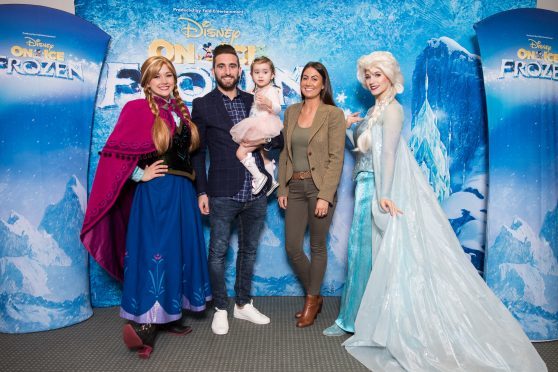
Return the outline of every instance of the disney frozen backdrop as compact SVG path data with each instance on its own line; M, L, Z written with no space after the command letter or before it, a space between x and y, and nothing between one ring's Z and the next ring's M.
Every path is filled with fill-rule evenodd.
M506 208L507 203L522 198L521 192L543 190L543 178L536 184L520 178L499 204L504 228L515 245L501 241L500 254L516 257L513 265L502 266L491 258L496 239L486 238L488 182L487 125L481 63L473 25L497 13L511 9L535 6L535 0L506 0L495 2L477 0L451 1L347 1L328 4L316 1L301 3L292 0L264 3L253 1L176 1L149 0L131 3L87 0L76 4L76 14L107 32L112 40L99 84L91 142L88 185L93 180L100 150L114 126L122 107L127 101L141 97L139 66L149 55L162 54L173 60L179 75L179 89L187 104L216 87L211 75L211 50L220 43L230 43L238 50L243 70L240 87L250 92L253 87L248 67L255 56L266 55L274 61L277 70L275 82L283 91L283 107L300 100L299 81L302 68L309 60L319 60L329 68L336 104L347 112L365 112L373 103L373 97L356 81L356 60L374 50L390 50L400 62L405 81L405 92L398 97L405 110L404 136L437 195L464 249L481 275L486 275L492 287L521 322L532 339L547 339L557 332L555 300L558 292L556 256L556 150L548 150L548 156L554 156L551 171L555 181L545 179L547 189L554 187L554 205L549 211L548 223L532 223L533 212L522 214ZM34 141L15 124L8 129L2 126L2 156L15 159L1 164L1 235L20 220L18 216L37 215L41 204L30 202L29 196L36 192L35 179L61 181L67 173L68 190L81 190L81 202L86 191L70 176L74 174L80 185L86 185L85 174L71 170L73 162L85 172L86 150L78 161L70 150L62 151L64 161L53 162L54 157L42 156L40 161L52 167L41 173L27 170L28 181L8 184L5 176L16 169L14 148L21 149L22 145L7 147L4 133ZM253 295L302 295L302 290L288 263L284 249L283 215L274 198L270 198L266 225L261 237L253 288ZM322 295L341 295L346 267L346 246L353 213L352 153L347 150L342 179L338 192L339 201L329 236L329 259ZM13 245L22 235L19 230L8 238L1 237L0 273L10 280L2 288L2 315L24 287L42 280L22 280L25 276L15 272L8 275L4 269ZM111 306L120 304L120 287L92 260L89 267L92 306ZM234 269L237 240L234 234L228 259L227 279L229 291L233 295ZM83 202L74 221L63 224L53 217L69 233L74 223L76 242L83 215ZM49 107L51 100L41 100L49 125L58 121ZM535 242L552 248L544 257L529 251ZM83 118L72 120L73 128L87 125L88 113L80 108ZM49 136L69 142L76 136L52 131ZM56 114L77 108L58 100ZM68 87L41 95L41 99L67 93ZM500 172L504 178L515 173L510 162ZM556 123L556 116L548 109L546 122ZM556 140L547 135L542 143L556 145ZM34 219L39 235L41 231L41 215ZM0 78L7 74L0 62ZM501 276L491 283L491 272ZM525 139L525 127L516 139ZM44 193L52 200L57 193ZM12 124L18 112L9 115ZM24 248L28 255L36 249ZM485 248L489 262L485 267ZM52 274L50 281L60 279ZM56 173L60 167L66 173Z
M96 90L109 36L94 25L68 13L46 7L23 5L0 5L0 174L0 332L16 333L46 330L70 325L88 318L92 315L89 292L87 256L79 239L86 203L87 167Z
M76 4L76 13L100 27L113 37L100 83L93 133L89 182L93 178L99 152L113 127L124 103L141 96L139 66L151 54L162 54L172 59L178 70L180 92L189 104L196 97L206 94L215 87L211 74L211 50L220 43L232 43L238 51L243 70L240 86L249 92L253 86L249 74L250 61L257 55L267 55L273 60L277 69L276 83L283 91L284 107L300 100L299 82L302 66L309 60L320 60L328 67L332 80L336 103L347 112L364 111L374 103L371 95L356 82L356 60L362 55L378 49L391 50L400 61L406 79L405 92L400 98L406 110L406 135L418 161L437 193L465 249L481 274L483 269L486 211L487 168L486 155L486 124L480 59L475 49L473 23L500 11L520 6L534 6L533 1L505 1L496 5L472 0L459 3L406 1L402 3L352 1L339 4L308 3L302 8L295 0L265 4L243 1L233 3L187 1L171 4L160 0L108 7L108 3L91 1ZM274 199L270 198L266 227L262 235L254 279L254 295L300 295L302 291L290 268L284 252L283 219ZM329 238L329 262L322 293L339 296L344 282L347 238L352 218L352 154L347 151L338 204ZM94 305L111 305L119 302L119 288L93 263L92 274L92 299ZM229 265L228 278L232 294L235 265ZM229 260L233 260L237 243L233 236Z
M440 1L405 1L396 3L385 1L350 1L331 3L312 1L304 4L287 0L265 4L253 1L222 2L218 1L184 1L172 3L152 0L140 3L112 5L99 1L87 1L76 4L76 13L100 27L113 37L100 85L93 133L89 182L93 179L99 151L110 133L125 102L142 96L139 67L149 55L162 54L173 60L179 74L178 88L188 104L196 97L210 92L215 86L211 73L211 50L220 43L231 43L237 48L244 71L239 85L248 92L254 87L249 75L249 64L256 55L266 55L274 61L277 71L275 82L283 91L284 107L300 100L299 82L302 65L311 60L319 60L329 68L336 104L347 112L364 111L374 103L371 95L360 86L356 79L356 59L375 50L389 50L399 59L406 80L405 91L399 98L405 108L406 120L404 134L418 161L437 194L463 246L481 275L484 267L487 182L486 119L480 59L474 41L474 23L491 15L510 8L534 6L536 2L512 0L497 2L469 0L460 2ZM258 295L300 295L303 291L291 270L284 251L283 214L279 211L275 198L270 198L266 224L261 240L255 272L253 294ZM344 283L348 234L353 213L352 154L347 150L337 209L329 237L329 261L322 294L340 295ZM119 304L119 287L93 262L91 273L92 300L95 307ZM237 242L233 236L227 278L231 295L234 279L234 258Z
M539 9L522 9L504 12L484 20L476 26L482 56L488 115L490 192L488 208L487 250L485 276L487 283L519 320L529 337L536 340L558 339L558 96L558 13Z

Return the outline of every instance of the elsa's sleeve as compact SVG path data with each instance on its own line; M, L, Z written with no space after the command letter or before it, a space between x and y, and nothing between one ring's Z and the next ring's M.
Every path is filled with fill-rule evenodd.
M386 109L384 113L382 133L381 167L382 173L381 198L391 199L391 194L397 150L398 145L400 140L403 120L403 114L400 106L398 105L390 104Z
M354 133L354 129L355 125L352 125L352 126L346 129L346 136L351 146L350 149L354 149L355 147Z

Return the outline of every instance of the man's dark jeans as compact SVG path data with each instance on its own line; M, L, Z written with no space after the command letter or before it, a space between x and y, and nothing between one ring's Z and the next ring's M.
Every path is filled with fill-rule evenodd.
M252 278L260 235L265 219L267 207L267 200L265 196L249 202L239 202L227 197L209 197L210 217L210 243L208 263L214 302L214 306L225 311L228 307L228 301L225 282L225 262L228 249L233 222L238 216L238 251L236 261L236 279L234 287L236 295L235 303L241 306L251 301L251 293Z

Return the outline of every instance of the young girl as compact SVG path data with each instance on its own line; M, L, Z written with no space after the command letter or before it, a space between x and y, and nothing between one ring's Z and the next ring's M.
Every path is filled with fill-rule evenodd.
M204 239L196 195L192 182L194 176L189 153L198 147L199 141L198 131L178 93L176 72L170 60L160 56L147 58L141 68L141 84L146 98L130 101L124 106L114 129L103 148L90 196L81 235L82 242L96 261L115 278L123 282L120 316L130 321L123 328L123 338L127 348L138 350L140 358L148 358L153 349L155 338L159 330L185 335L192 330L181 323L182 309L202 311L211 297Z
M251 65L251 76L255 84L255 98L249 116L245 119L234 125L230 132L232 139L240 145L236 153L237 157L252 175L252 194L258 194L265 185L267 180L267 176L259 170L252 155L251 150L243 145L243 141L259 140L263 138L269 139L278 135L282 128L282 123L278 115L281 110L280 97L280 89L274 85L275 70L273 62L265 56L255 58ZM274 177L274 172L275 168L274 161L267 158L262 150L266 171L272 176L272 185L266 195L269 195L277 188L278 184Z

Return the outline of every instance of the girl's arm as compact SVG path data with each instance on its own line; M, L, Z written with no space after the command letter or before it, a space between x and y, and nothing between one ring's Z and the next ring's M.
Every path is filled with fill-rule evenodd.
M269 97L272 105L271 110L271 112L277 115L281 112L281 91L280 89L276 87L272 87L270 90L272 91Z
M280 91L278 87L271 86L263 91L262 93L256 94L255 99L256 104L272 114L278 115L281 111L281 102Z

